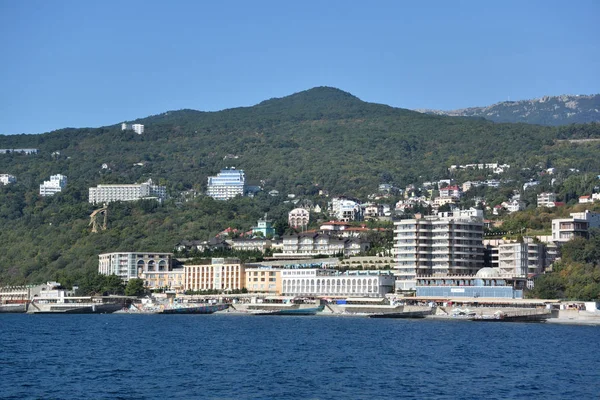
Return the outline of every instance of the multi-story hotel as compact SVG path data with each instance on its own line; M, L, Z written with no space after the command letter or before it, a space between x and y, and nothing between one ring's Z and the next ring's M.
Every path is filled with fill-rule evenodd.
M155 198L162 202L166 197L166 187L162 186L154 185L151 179L146 182L139 184L115 184L99 185L96 187L89 188L89 203L95 204L100 203L108 203L116 201L134 201L146 198Z
M305 227L308 225L310 217L309 211L303 208L296 208L288 213L288 223L290 227L298 228Z
M179 269L167 270L156 270L152 271L144 270L138 277L144 280L144 286L150 290L157 289L165 289L170 291L181 292L184 288L184 268L177 268Z
M414 290L417 276L440 275L473 275L484 266L483 229L483 214L481 210L472 209L464 211L456 211L452 213L440 213L436 216L428 216L420 218L403 220L395 222L394 238L394 251L397 261L397 281L396 286L398 290Z
M308 234L291 234L283 237L283 253L274 253L273 256L283 258L297 257L310 258L319 255L326 255L335 256L342 255L345 257L358 254L369 249L369 244L357 238L340 238L326 234L306 233Z
M282 287L281 282L281 273L285 269L268 266L259 266L251 267L247 266L245 269L245 287L249 293L266 293L278 295L281 294Z
M172 253L125 252L116 252L112 253L99 254L99 266L98 273L105 275L116 275L120 277L125 281L140 277L145 273L162 272L172 271Z
M0 184L5 185L7 185L12 183L16 183L16 181L17 181L15 176L8 174L0 174Z
M233 168L231 169L226 169L222 170L216 176L208 178L207 195L217 200L227 200L235 197L239 195L244 196L246 188L245 183L245 175L243 170L237 170Z
M563 219L552 219L552 241L560 243L566 242L576 237L582 237L587 238L589 234L588 232L589 228L600 227L600 213L593 213L588 210L583 212L571 213L571 218Z
M139 135L143 134L144 132L144 125L142 124L132 124L122 123L121 130L122 128L122 131L128 130L132 130Z
M57 193L62 191L66 187L67 183L67 177L63 175L58 174L51 176L49 181L44 181L44 183L40 185L40 190L39 192L41 196L52 196Z
M244 287L245 277L245 269L239 259L212 258L210 264L202 265L184 265L184 290L200 291L209 290L219 290L223 291L234 290L239 290Z
M281 295L306 296L344 296L367 297L382 297L394 290L394 284L395 278L392 272L366 271L353 271L341 272L329 269L311 268L306 269L290 269L281 271L282 290Z

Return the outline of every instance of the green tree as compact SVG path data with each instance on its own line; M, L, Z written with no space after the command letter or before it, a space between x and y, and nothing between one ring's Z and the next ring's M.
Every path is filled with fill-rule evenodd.
M144 282L143 280L138 278L134 278L129 280L125 288L125 295L130 296L141 296L145 294L146 290L144 286Z

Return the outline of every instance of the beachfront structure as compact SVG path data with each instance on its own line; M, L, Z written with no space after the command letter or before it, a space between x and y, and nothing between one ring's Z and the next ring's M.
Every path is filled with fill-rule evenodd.
M383 297L388 293L393 292L395 278L392 272L370 271L352 271L340 272L336 270L329 269L311 268L301 269L289 269L281 271L282 291L281 295L300 296L343 296L366 297Z
M169 291L181 292L184 288L184 268L177 268L179 269L165 270L157 270L149 271L148 269L144 270L139 274L139 278L144 280L144 285L146 288L151 290L162 289Z
M569 218L552 220L552 240L557 243L564 243L576 237L581 237L588 238L589 234L589 228L600 228L600 213L593 213L588 210L582 212L571 213Z
M42 182L44 183L40 185L39 194L42 196L52 196L57 193L62 191L66 187L67 183L67 177L60 174L50 176L50 180Z
M8 174L0 174L0 184L5 185L16 183L17 180L15 176Z
M283 251L280 253L274 253L273 256L277 258L290 258L294 257L307 258L311 258L319 255L342 256L347 257L367 251L370 247L369 243L363 241L358 238L342 238L331 236L327 234L311 233L306 233L302 234L290 234L283 237Z
M237 170L233 168L231 169L226 169L222 170L215 176L208 178L207 195L217 200L227 200L238 196L244 196L246 188L245 181L245 175L243 170Z
M415 279L417 275L473 275L483 267L484 258L483 239L483 214L481 210L470 209L470 210L440 213L436 216L429 216L412 219L401 220L394 223L394 252L397 262L397 279L396 288L401 291L414 290L416 283Z
M116 275L126 282L132 279L142 276L146 273L157 272L164 272L172 270L172 261L173 253L135 252L114 252L112 253L99 254L99 274L108 275Z
M144 132L144 125L142 124L132 124L122 123L121 127L122 131L128 130L132 130L139 135L143 134Z
M310 218L310 212L303 208L295 208L288 213L288 223L290 227L297 228L303 228L307 226L309 222Z
M94 204L99 204L108 203L116 201L135 201L147 198L157 199L159 201L166 199L166 187L155 185L150 178L148 181L140 184L107 184L89 188L89 203Z
M245 287L249 293L266 293L276 295L280 295L282 290L281 273L285 268L280 268L268 266L245 266Z
M527 277L516 277L504 274L496 268L483 268L474 275L429 276L416 278L416 297L444 298L488 298L523 299L523 291L526 285Z
M239 259L211 258L210 263L199 265L184 265L184 291L199 291L212 290L225 291L238 290L242 289L245 281L245 268L241 263Z

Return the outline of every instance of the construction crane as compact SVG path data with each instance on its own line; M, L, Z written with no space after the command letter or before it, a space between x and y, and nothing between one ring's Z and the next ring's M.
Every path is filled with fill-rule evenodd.
M102 225L100 225L100 229L102 230L106 230L107 228L107 204L104 204L103 207L92 212L90 216L90 221L89 225L92 226L92 233L98 233L99 222L98 221L100 213L104 216Z

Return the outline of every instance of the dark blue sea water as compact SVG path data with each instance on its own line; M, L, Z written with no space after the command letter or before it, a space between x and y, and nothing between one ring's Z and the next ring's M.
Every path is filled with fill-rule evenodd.
M0 315L0 399L194 399L562 399L598 399L600 395L600 327L540 324L495 323L413 320L375 320L365 318L198 315L11 315Z

